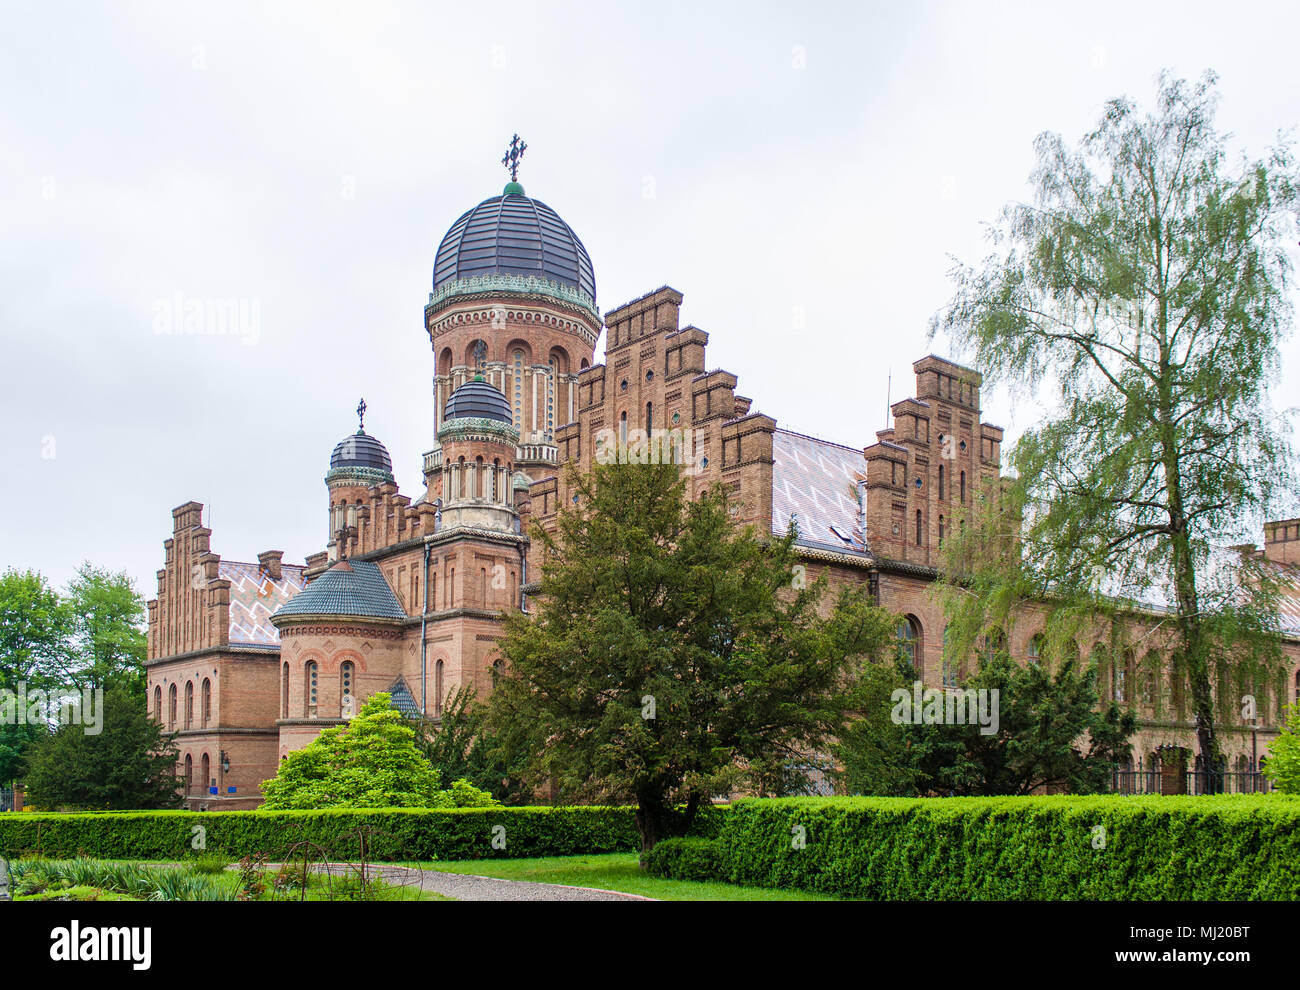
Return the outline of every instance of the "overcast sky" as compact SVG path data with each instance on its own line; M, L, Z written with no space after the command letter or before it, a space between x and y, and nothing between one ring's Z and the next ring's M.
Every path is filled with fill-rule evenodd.
M709 331L708 365L738 374L738 391L783 426L861 448L885 425L887 374L895 400L913 392L912 361L949 344L925 339L929 319L948 297L950 256L973 261L983 253L981 228L1007 201L1026 198L1034 135L1052 129L1074 140L1096 121L1106 100L1126 93L1148 105L1159 69L1194 78L1210 67L1220 73L1220 124L1246 152L1262 156L1280 129L1300 124L1294 48L1300 17L1294 5L1154 3L748 3L303 3L4 3L0 52L0 312L2 380L0 566L35 567L61 586L82 560L129 572L151 598L173 507L192 498L210 506L214 550L231 560L278 548L296 562L325 545L325 469L334 443L357 427L353 408L365 396L368 429L389 447L403 493L419 495L421 454L432 445L434 357L422 322L436 246L451 222L506 181L498 159L514 131L529 143L519 180L569 221L592 255L602 312L667 283L685 293L683 320ZM179 300L238 299L250 323L244 336L166 334ZM985 418L1016 433L1042 415L1033 402L987 390ZM1300 344L1287 343L1276 405L1300 406Z

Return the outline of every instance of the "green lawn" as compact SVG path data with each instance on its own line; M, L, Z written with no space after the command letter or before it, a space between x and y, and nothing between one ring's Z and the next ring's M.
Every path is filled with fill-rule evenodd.
M641 872L635 852L582 856L426 862L406 864L448 873L469 874L512 880L559 884L612 890L664 900L837 900L831 896L803 892L739 886L725 883L681 881L655 877Z

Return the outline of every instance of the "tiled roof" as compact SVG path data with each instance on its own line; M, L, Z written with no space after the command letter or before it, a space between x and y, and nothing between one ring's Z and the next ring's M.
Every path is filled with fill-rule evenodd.
M259 564L222 560L218 566L218 578L230 581L229 638L230 645L279 647L280 641L278 630L270 623L270 616L300 592L305 585L304 567L282 564L280 581L272 580Z
M1279 621L1284 634L1294 637L1300 637L1300 566L1277 563L1275 565L1281 588L1280 600L1278 604Z
M378 566L372 562L353 560L338 562L314 580L301 592L277 611L275 617L298 615L335 615L403 619L407 617L405 610L391 589Z
M861 553L866 549L858 518L858 504L852 493L855 484L864 474L866 465L861 451L788 431L777 429L773 435L773 532L782 535L787 531L792 513L797 515L798 543Z
M420 715L419 706L403 677L399 676L387 690L391 697L391 704L401 712L406 718L414 718Z

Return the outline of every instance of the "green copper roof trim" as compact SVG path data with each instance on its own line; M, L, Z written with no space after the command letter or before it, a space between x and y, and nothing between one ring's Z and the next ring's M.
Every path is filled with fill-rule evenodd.
M370 486L384 482L390 482L395 481L393 474L378 468L354 466L346 466L332 469L327 473L324 480L328 484L341 481L358 481Z
M444 422L437 431L436 439L439 445L436 449L441 453L443 437L455 439L474 439L478 438L500 440L517 446L519 439L519 430L513 426L493 419L472 417L460 417Z
M430 294L426 311L433 309L457 297L493 293L512 293L544 296L583 309L599 324L601 320L600 313L592 298L577 288L549 279L540 279L534 276L505 275L494 273L449 281L443 284Z

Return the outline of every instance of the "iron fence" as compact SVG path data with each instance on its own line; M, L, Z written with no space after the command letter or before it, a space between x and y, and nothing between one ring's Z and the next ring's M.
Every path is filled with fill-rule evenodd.
M1272 789L1271 781L1261 773L1254 771L1207 771L1203 770L1181 771L1166 771L1159 768L1130 770L1117 768L1112 774L1111 791L1118 794L1185 794L1189 795L1270 793Z
M14 794L12 790L8 789L0 789L0 812L12 811L14 806Z

